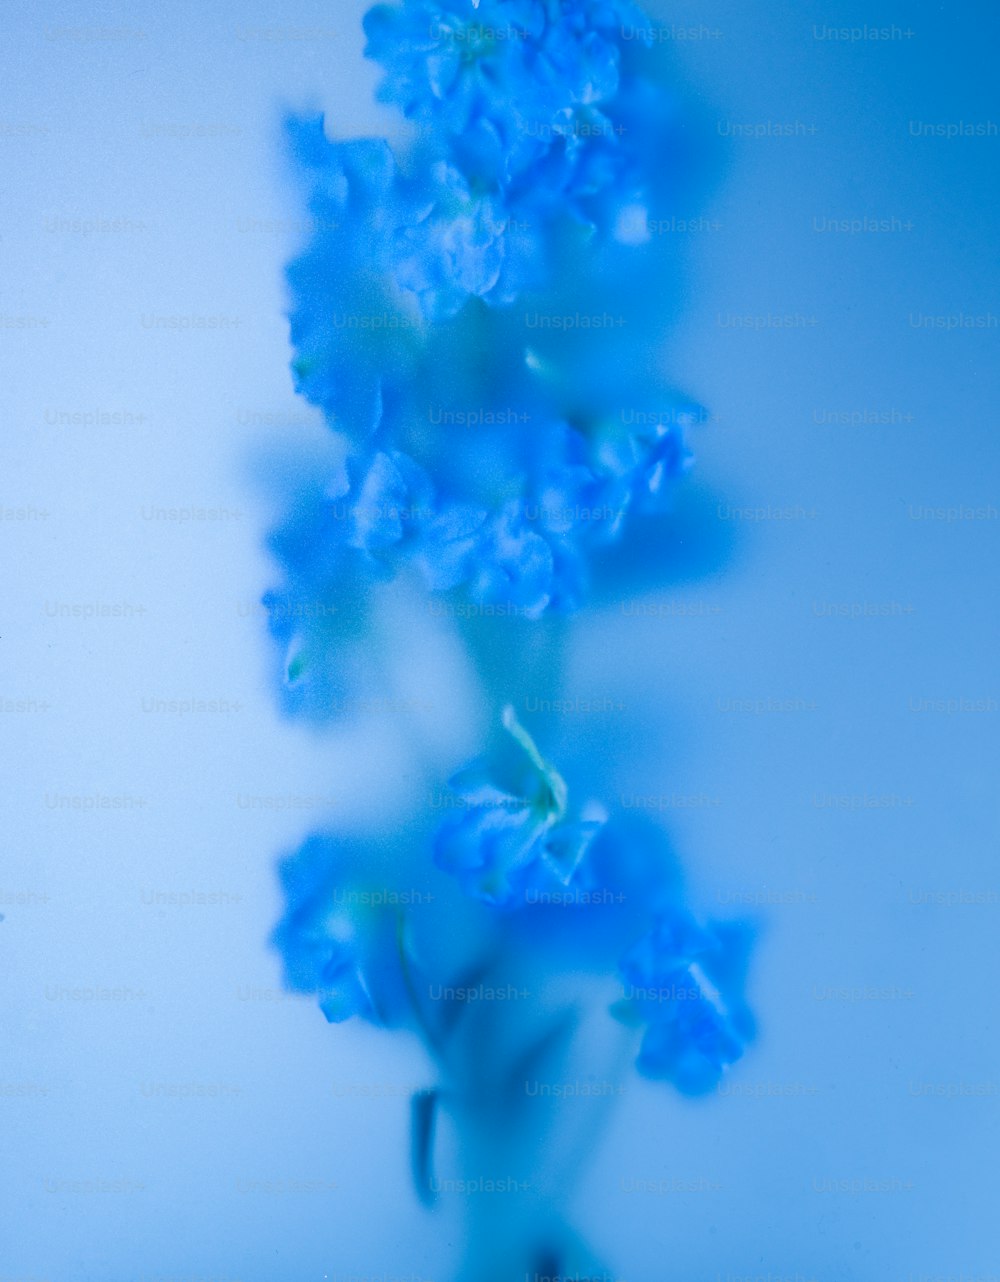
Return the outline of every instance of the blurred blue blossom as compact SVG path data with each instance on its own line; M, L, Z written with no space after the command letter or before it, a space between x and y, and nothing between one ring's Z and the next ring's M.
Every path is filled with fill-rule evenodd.
M621 0L407 0L398 6L378 5L366 15L367 53L386 68L380 96L423 126L423 139L465 179L470 198L483 201L496 232L491 249L497 276L478 292L496 303L509 302L530 272L514 271L504 280L505 260L531 256L530 242L517 237L516 228L530 225L543 240L558 224L575 220L593 230L614 220L600 216L602 196L613 192L618 205L637 198L642 179L626 125L615 115L616 100L632 93L635 76L624 56L624 30L640 35L648 29L637 19L638 10ZM433 219L447 217L447 205L437 208ZM655 127L647 116L646 133Z
M436 837L434 858L439 867L456 876L466 894L498 906L525 902L528 890L568 885L604 819L592 812L574 822L567 819L567 787L561 776L539 753L535 744L508 706L502 721L516 748L503 763L479 761L461 771L449 782L462 813L444 822Z
M406 114L429 124L435 134L463 135L477 119L485 119L510 147L519 132L531 132L530 126L547 124L567 106L594 104L613 96L618 84L619 32L626 16L634 20L633 7L604 0L470 0L406 0L400 6L378 5L366 14L367 53L387 67L380 97L401 107Z
M614 423L584 433L562 423L537 424L533 414L497 410L498 423L477 427L474 441L456 440L445 430L429 441L414 434L410 443L424 461L401 449L373 449L353 455L272 535L271 546L284 570L284 583L265 598L275 637L285 647L285 679L299 680L320 649L312 640L336 634L340 624L358 614L367 587L413 569L430 591L453 594L477 604L498 605L527 618L576 610L585 598L592 550L618 539L628 517L664 510L675 480L689 465L681 430L669 423L620 430Z
M366 439L381 421L384 386L407 376L422 324L415 296L398 285L394 269L394 244L397 233L415 213L404 199L395 160L387 143L381 140L356 140L331 144L325 137L320 118L289 121L293 153L307 181L311 219L315 232L308 248L287 267L293 302L290 317L296 391L323 409L351 439Z
M405 969L409 963L404 953L399 912L386 902L385 891L371 893L352 876L343 842L330 835L320 834L309 837L299 850L281 861L279 871L285 899L285 912L271 939L283 959L286 986L292 991L316 995L320 1007L329 1022L340 1022L356 1014L377 1024L393 1025L402 1021L409 1007Z
M687 913L675 909L662 914L653 928L628 952L621 965L627 1013L646 1024L637 1067L649 1077L669 1080L685 1094L699 1094L713 1089L726 1069L741 1056L754 1028L741 994L742 968L747 940L739 927L718 925L700 926Z

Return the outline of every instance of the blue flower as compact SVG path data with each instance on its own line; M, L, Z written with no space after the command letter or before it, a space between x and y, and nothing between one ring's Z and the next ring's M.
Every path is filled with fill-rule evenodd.
M752 1020L740 994L746 939L741 929L719 925L701 926L685 913L675 910L662 914L653 929L636 944L620 964L626 991L625 1006L647 1025L636 1066L647 1076L670 1081L685 1094L700 1094L713 1089L728 1066L739 1059L753 1031Z
M284 571L284 582L264 597L272 634L281 648L282 689L289 710L330 715L358 683L365 656L358 642L373 586L414 570L430 590L531 618L575 611L585 598L591 552L619 538L628 516L662 509L689 460L679 424L634 428L598 420L584 432L527 412L493 430L484 426L460 442L446 429L423 430L405 442L423 455L423 462L389 443L396 432L396 416L389 416L368 449L350 454L324 487L300 494L297 508L269 541Z
M350 544L373 558L383 558L387 563L406 561L421 570L431 591L449 589L468 578L485 512L472 506L449 502L438 497L427 473L403 452L376 453L352 493L350 512L351 523Z
M628 27L630 52L649 28L628 0L405 0L400 6L378 5L366 14L367 54L387 68L379 95L419 123L422 132L410 166L412 173L433 178L420 192L427 202L419 227L412 230L404 274L431 308L457 309L464 296L479 296L492 305L510 305L526 288L542 288L558 261L560 241L581 247L574 229L618 235L621 210L644 206L645 192L659 162L633 134L634 101L644 96L644 133L656 132L665 113L664 96L650 104L647 84L628 67L623 48Z
M482 427L466 441L456 442L453 432L434 430L412 435L408 443L423 454L423 464L403 449L372 447L349 456L322 491L302 499L299 512L272 537L271 545L286 569L286 586L266 599L275 637L287 647L286 674L300 678L310 660L302 656L304 634L331 638L344 631L345 617L359 615L367 585L393 578L409 567L418 572L431 592L455 591L478 604L501 605L528 618L575 610L585 596L589 550L618 537L627 514L661 506L688 459L679 426L627 429L610 422L582 432L538 415L503 412L508 416L498 429ZM397 431L394 411L377 435L390 439Z
M285 913L271 937L283 960L286 986L293 991L315 995L328 1022L341 1022L355 1014L377 1024L397 1024L408 1008L405 982L401 970L400 932L398 914L369 906L378 899L359 890L350 869L350 857L343 845L329 835L314 835L296 852L282 861L278 867L286 902Z
M323 487L318 481L301 489L283 524L269 537L269 547L283 569L283 582L263 596L269 629L277 645L279 687L287 712L323 720L349 704L351 698L364 693L366 652L363 633L372 586L388 573L383 563L352 543L357 492L352 500L352 472L345 467L335 472Z
M460 772L449 782L463 813L443 825L436 836L434 858L438 867L456 876L466 894L497 906L510 906L531 888L567 886L572 880L603 820L595 817L567 820L567 787L562 778L543 757L510 708L506 708L502 722L511 739L511 751L502 763L480 761Z
M638 13L631 5L602 0L435 0L406 0L399 6L378 5L366 14L367 54L387 68L379 97L400 107L406 115L432 126L435 132L460 138L479 128L495 134L508 173L529 163L554 144L553 126L568 109L591 106L610 100L618 89L621 35L624 21Z
M412 223L400 230L395 243L395 272L400 285L415 294L424 316L433 322L456 314L471 296L489 298L500 292L507 298L511 291L497 288L506 267L506 235L508 220L504 207L494 193L477 191L454 165L439 160L429 165L423 185L414 189L414 202L420 210Z
M407 377L415 350L419 347L422 319L415 295L399 285L396 273L396 240L401 229L417 217L405 194L394 157L386 141L367 139L332 144L325 138L321 118L292 119L288 126L297 158L310 183L310 208L315 230L308 247L286 270L293 300L290 316L296 390L325 411L330 422L355 439L365 439L379 426L386 389Z
M529 618L539 618L551 600L556 565L552 547L540 534L531 529L526 518L524 501L512 500L496 513L484 532L469 589L469 596L477 603L502 604Z

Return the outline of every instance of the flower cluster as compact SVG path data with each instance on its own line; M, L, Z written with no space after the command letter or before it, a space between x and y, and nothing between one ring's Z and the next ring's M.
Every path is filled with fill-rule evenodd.
M330 141L317 117L289 123L294 156L307 190L314 232L288 270L293 370L297 391L321 409L349 455L345 473L332 479L310 538L318 578L302 578L302 560L277 540L289 579L278 596L328 602L340 581L420 572L428 589L535 617L575 610L583 600L593 551L619 537L637 516L663 511L690 458L684 432L699 410L667 385L658 371L666 321L658 294L664 268L647 224L668 161L669 100L632 65L641 51L621 36L636 16L621 0L405 0L401 7L378 6L367 15L368 53L386 66L383 95L419 124L417 138L396 152L383 140ZM307 626L286 639L293 651L316 651Z
M527 287L537 288L547 280L558 243L611 234L628 238L644 210L649 174L644 172L639 139L647 140L664 105L643 95L644 82L624 57L623 29L643 30L630 3L615 0L406 0L401 6L378 5L366 15L367 53L387 69L380 95L422 126L419 162L430 178L419 223L406 235L408 277L435 316L455 310L465 295L476 295L495 305L510 303ZM634 121L640 98L646 112L641 132Z
M586 907L626 898L611 891L625 884L625 852L610 843L610 860L592 860L589 851L604 827L606 815L593 804L572 820L566 783L508 707L503 718L508 747L468 766L450 781L458 814L443 821L433 838L433 863L455 878L464 893L495 911L495 924L530 916L533 904L552 902ZM624 1024L645 1026L638 1061L640 1071L695 1096L713 1088L753 1035L753 1022L741 995L748 934L741 925L700 925L684 910L672 905L656 912L654 924L628 949L619 966L625 994L613 1011ZM288 908L273 940L284 957L287 984L295 990L314 993L328 1019L339 1021L353 1014L384 1025L402 1021L413 996L406 991L407 971L416 967L403 948L402 915L383 905L393 897L381 894L382 908L357 907L371 901L359 896L344 845L329 837L313 837L281 866ZM647 871L641 879L642 900L655 903L665 888ZM607 918L576 923L578 930L600 932L608 926ZM378 866L379 857L361 852L355 861L360 868ZM635 902L625 916L633 922L649 911ZM601 940L591 939L590 951L601 954ZM355 905L349 912L340 906L347 898Z

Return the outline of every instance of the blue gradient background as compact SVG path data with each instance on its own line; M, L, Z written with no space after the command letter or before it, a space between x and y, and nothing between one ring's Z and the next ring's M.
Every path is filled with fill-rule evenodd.
M316 454L324 431L290 391L281 266L300 239L301 210L281 163L280 105L322 104L341 134L392 128L370 103L376 70L361 59L360 5L291 4L45 5L4 17L0 87L0 340L3 737L0 1112L0 1277L82 1282L450 1277L459 1223L423 1214L410 1194L404 1148L408 1094L429 1072L416 1047L355 1026L330 1031L309 1003L279 998L278 964L263 944L279 911L272 861L320 821L354 828L407 813L410 741L445 775L478 741L469 677L446 636L416 634L396 690L423 693L425 711L401 726L385 716L326 737L280 722L269 685L265 618L252 604L274 576L260 543L276 509L260 463L280 437ZM749 990L761 1035L722 1095L694 1105L633 1077L574 1208L619 1280L888 1279L1000 1275L996 1213L997 1069L997 473L996 10L912 5L657 5L656 22L703 30L669 48L711 182L690 212L709 224L677 239L685 292L671 359L678 380L712 410L677 517L687 542L641 618L615 603L579 618L565 694L621 700L624 715L565 727L584 751L619 745L603 764L606 795L666 797L661 815L704 911L753 916L762 930ZM896 24L909 38L851 43L815 39L813 25ZM866 217L912 222L911 231L854 235L814 231L813 219ZM994 123L989 138L912 137L910 121ZM195 333L147 327L149 315L227 317L227 328ZM144 713L144 700L229 700L229 712ZM133 799L129 810L80 813L52 799L96 794ZM146 903L151 892L222 892L232 902L186 906ZM912 316L992 316L992 327L941 333ZM731 124L800 123L797 137L733 138ZM922 507L992 507L985 519L914 519ZM922 700L990 700L984 713L918 712ZM732 316L804 316L797 328L736 329ZM151 519L156 507L222 508L222 520ZM827 604L892 606L887 617L829 617ZM731 712L732 700L793 700L792 712ZM67 988L128 987L126 1001L80 1001ZM844 809L822 801L866 794L896 798L880 809ZM58 420L97 409L133 416L120 426ZM73 606L126 605L128 617L72 618ZM851 426L821 420L870 409L895 421ZM886 1181L887 1192L830 1192L830 1181ZM688 1191L629 1192L640 1180L684 1182ZM891 990L877 1001L836 996L855 985ZM797 510L795 519L746 519L759 508ZM87 235L72 219L127 220ZM240 804L292 795L295 810Z

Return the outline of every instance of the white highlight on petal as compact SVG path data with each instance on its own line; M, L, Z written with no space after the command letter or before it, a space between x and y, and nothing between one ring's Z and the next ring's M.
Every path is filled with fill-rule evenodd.
M689 964L689 970L705 997L718 1013L723 1016L727 1016L727 1009L719 991L711 982L697 962Z
M650 238L650 234L647 219L647 210L642 204L634 203L622 208L617 217L614 234L616 240L623 244L630 245L637 245L647 242Z

